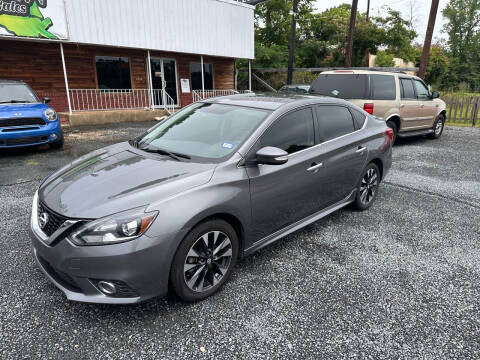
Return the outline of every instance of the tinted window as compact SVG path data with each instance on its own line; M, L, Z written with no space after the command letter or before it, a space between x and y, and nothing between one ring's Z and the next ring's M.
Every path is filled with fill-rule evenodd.
M313 83L310 89L310 93L321 95L337 97L345 99L364 99L368 97L368 79L367 75L359 74L320 74Z
M388 75L370 75L371 93L372 99L377 100L396 100L396 89L395 80L394 76Z
M192 90L202 90L202 80L201 63L193 62L190 65L190 72L192 83ZM213 90L213 65L211 64L204 63L203 71L204 73L204 90Z
M319 125L320 137L323 142L345 135L354 131L354 125L352 117L350 113L346 107L336 106L318 106L316 108Z
M415 95L412 82L410 79L400 79L400 82L402 93L401 95L402 99L415 99Z
M289 153L292 153L309 147L314 145L314 129L312 112L310 108L306 108L289 113L275 122L266 132L262 137L260 141L260 147L271 146L280 148Z
M358 129L362 128L365 122L367 116L365 112L362 112L352 108L350 109L354 119L355 123L355 128Z
M428 88L420 81L418 80L414 80L414 83L417 95L417 98L422 100L427 99L430 97Z
M100 89L131 89L131 82L129 58L125 57L96 56L96 64L98 87Z

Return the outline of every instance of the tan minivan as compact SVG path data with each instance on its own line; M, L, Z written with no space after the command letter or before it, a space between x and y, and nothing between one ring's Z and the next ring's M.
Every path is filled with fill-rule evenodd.
M446 117L446 103L439 98L440 94L436 92L430 93L429 89L420 78L400 72L387 72L367 70L335 70L322 72L313 83L310 89L310 94L337 97L348 100L362 108L367 112L378 117L384 118L388 126L394 130L394 142L397 137L404 137L422 135L427 135L432 138L439 138L442 134Z

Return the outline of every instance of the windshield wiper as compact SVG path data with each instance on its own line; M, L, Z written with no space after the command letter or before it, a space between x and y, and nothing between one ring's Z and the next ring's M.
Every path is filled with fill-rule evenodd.
M189 155L173 152L168 151L164 149L151 147L140 148L143 150L147 152L155 153L169 156L174 159L178 161L182 160L179 158L190 159L192 158Z
M11 103L31 103L31 101L21 100L10 100L8 101L1 101L0 104Z

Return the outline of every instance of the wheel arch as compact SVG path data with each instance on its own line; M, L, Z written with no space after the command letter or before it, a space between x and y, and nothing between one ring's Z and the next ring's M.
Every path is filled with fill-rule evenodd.
M388 117L385 121L385 122L392 121L396 124L397 128L397 131L399 131L401 127L401 123L400 116L397 114L392 114L392 115Z
M379 158L374 158L368 163L374 163L378 168L380 172L380 179L384 180L383 179L383 170L384 168L382 160Z
M215 219L219 219L224 221L231 225L236 233L239 241L239 256L242 257L244 249L245 241L245 229L244 225L240 219L235 215L229 212L222 211L220 212L214 212L196 219L189 225L190 229L189 231L194 228L198 225L204 222Z

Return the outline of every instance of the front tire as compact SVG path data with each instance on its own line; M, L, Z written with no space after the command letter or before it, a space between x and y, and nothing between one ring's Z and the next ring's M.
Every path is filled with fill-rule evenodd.
M238 236L230 224L220 219L214 219L199 224L189 232L178 248L173 261L170 276L170 283L175 294L184 301L191 302L202 300L216 293L230 277L237 259L239 248Z
M378 191L378 187L381 179L379 170L377 165L371 162L364 170L362 174L361 178L357 187L357 193L353 205L354 208L361 211L365 210L371 207L373 203L376 198Z
M436 139L440 138L443 132L444 128L445 120L445 116L441 114L441 115L438 116L436 121L435 122L432 129L433 129L433 133L428 136L432 139Z

